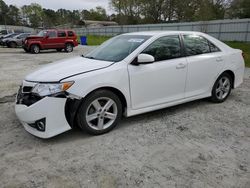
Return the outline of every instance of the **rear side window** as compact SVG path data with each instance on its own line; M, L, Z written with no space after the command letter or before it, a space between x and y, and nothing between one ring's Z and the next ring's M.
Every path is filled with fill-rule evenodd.
M184 43L187 57L188 56L197 55L201 54L210 53L210 47L208 43L207 39L204 38L200 36L194 35L184 35Z
M66 37L66 32L64 31L58 31L58 37Z
M73 37L74 36L74 32L72 31L68 31L68 35L69 37Z
M49 38L55 38L57 36L56 31L49 31L49 35L48 33Z
M155 59L155 61L159 61L172 59L176 58L181 57L181 48L179 36L165 36L167 37L162 37L158 39L148 46L142 53L148 54L153 56Z

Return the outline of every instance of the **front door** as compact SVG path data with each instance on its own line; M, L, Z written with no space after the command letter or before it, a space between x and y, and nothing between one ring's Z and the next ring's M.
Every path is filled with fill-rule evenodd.
M130 81L130 89L133 109L138 109L152 106L174 101L179 100L184 98L185 85L187 72L187 65L186 58L182 56L180 41L178 34L173 36L168 36L162 37L158 39L149 45L142 53L148 54L154 56L156 62L149 64L144 64L137 66L130 64L128 66Z
M47 49L52 49L57 47L58 40L57 37L57 32L55 31L50 31L47 33L47 37L45 39L44 43L44 47Z

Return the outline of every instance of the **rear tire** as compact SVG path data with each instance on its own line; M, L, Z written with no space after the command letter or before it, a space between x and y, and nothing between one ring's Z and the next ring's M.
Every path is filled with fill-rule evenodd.
M73 45L71 43L67 43L65 46L65 52L69 53L73 51Z
M30 49L31 49L31 53L36 54L38 54L40 52L40 48L39 45L35 44L33 44Z
M18 45L14 42L10 42L6 45L10 48L16 48L17 46Z
M118 96L116 95L112 92L108 90L97 90L85 98L80 107L77 113L76 120L77 123L80 128L90 134L95 135L100 135L108 132L112 130L117 124L120 120L122 116L122 104Z
M225 101L227 99L231 92L231 90L233 86L233 81L231 76L227 73L223 73L223 74L219 76L219 77L216 81L213 87L212 92L211 101L215 103L221 103Z

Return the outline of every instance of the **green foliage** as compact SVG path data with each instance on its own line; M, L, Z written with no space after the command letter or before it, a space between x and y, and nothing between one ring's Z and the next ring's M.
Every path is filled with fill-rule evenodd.
M247 67L250 67L250 43L242 42L238 42L232 41L234 42L224 42L228 45L233 48L240 49L244 52L245 59L245 63Z
M232 0L231 5L230 3L230 8L228 13L229 13L230 18L250 18L250 0Z
M72 10L60 9L56 11L55 10L42 8L39 4L35 3L21 7L20 9L13 5L8 5L2 0L0 0L0 24L21 25L25 25L35 27L53 27L66 24L71 26L76 25L81 25L83 24L82 20L111 21L115 21L121 24L140 24L170 22L201 21L229 18L250 18L250 0L110 0L110 6L114 11L113 15L108 15L105 9L99 6L94 9L88 10L82 9L79 7L80 10Z
M175 22L186 21L192 21L203 20L203 21L215 19L223 19L225 16L225 12L227 8L228 4L228 0L111 0L111 5L117 14L113 19L122 24L145 23Z
M42 26L43 21L42 17L43 19L43 11L42 7L39 4L33 3L29 5L24 5L21 9L25 18L27 19L25 20L28 25L30 23L31 26L35 28Z

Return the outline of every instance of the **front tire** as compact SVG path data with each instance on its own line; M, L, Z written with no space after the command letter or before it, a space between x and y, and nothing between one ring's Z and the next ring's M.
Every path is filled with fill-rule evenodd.
M213 87L212 92L211 101L217 103L221 103L225 101L227 99L231 92L233 81L232 82L232 77L227 73L223 73L216 81Z
M76 119L77 121L78 126L83 130L90 134L94 135L98 135L106 133L112 130L117 124L120 120L122 116L122 105L120 100L119 97L112 92L107 90L98 90L86 97L86 98L82 103L77 113Z
M30 49L31 49L31 53L36 54L38 54L40 52L40 48L39 45L35 44L33 44Z

